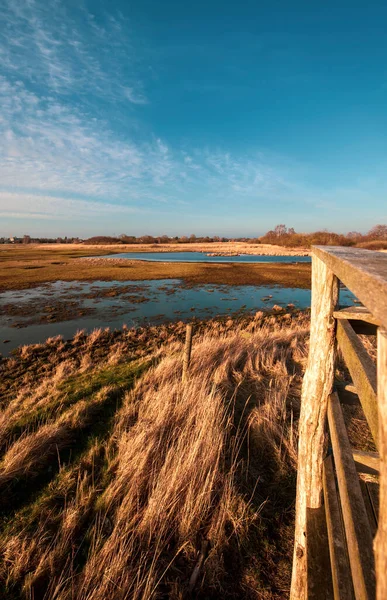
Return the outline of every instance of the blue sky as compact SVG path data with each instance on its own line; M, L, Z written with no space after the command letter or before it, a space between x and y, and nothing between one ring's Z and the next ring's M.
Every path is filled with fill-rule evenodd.
M269 2L201 0L191 4L175 0L92 0L0 0L2 23L0 27L0 235L38 235L149 234L260 235L280 222L304 232L326 227L337 231L367 230L376 223L387 222L387 3L339 0L322 2L275 0Z

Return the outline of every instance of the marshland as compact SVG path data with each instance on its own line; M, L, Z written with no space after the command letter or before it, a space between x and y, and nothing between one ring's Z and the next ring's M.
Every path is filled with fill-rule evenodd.
M309 344L310 262L214 263L167 263L106 257L107 249L80 248L30 246L11 252L6 246L1 254L2 308L2 333L14 339L1 341L8 354L1 359L0 480L3 492L0 508L0 584L10 598L58 599L127 598L246 598L281 599L289 596L293 546L298 427L301 387ZM346 416L355 447L373 450L362 415L352 407ZM187 320L194 325L194 339L188 377L182 381L182 359ZM342 288L340 302L351 305L356 299ZM173 278L158 279L161 269L168 269ZM344 367L336 375L344 381L349 377ZM374 345L367 337L368 351L374 356ZM121 268L122 280L115 276Z
M299 389L307 353L309 314L297 309L310 305L310 264L175 264L92 258L95 248L5 248L1 254L2 315L19 326L2 330L20 336L2 348L9 349L9 356L1 360L0 480L4 492L0 508L0 584L10 598L284 598L289 594L294 512ZM152 301L160 312L160 293L181 309L168 319L165 312L154 323L121 326L129 306L142 310ZM183 384L181 376L186 320L194 321L194 342L188 379ZM191 312L192 294L211 298L212 312ZM104 300L121 306L121 313L102 313L98 303ZM63 325L78 319L79 331L71 330L67 336L56 335ZM293 289L300 295L294 304L282 285L293 277ZM97 314L77 314L88 307L78 303L83 292ZM41 326L40 343L29 343L29 333ZM156 295L161 269L172 269ZM224 317L212 298L225 305ZM128 282L128 268L139 275ZM114 315L117 327L105 327ZM87 317L97 318L86 330ZM46 326L54 333L48 339Z
M1 1L0 59L0 600L330 600L334 597L387 600L387 507L387 325L386 122L387 3L335 2L333 8L321 3L153 0L61 2L57 0L5 0Z
M210 320L196 323L188 378L182 382L182 358L186 324L181 322L135 329L80 331L68 342L57 336L41 344L23 346L1 362L0 481L2 487L0 549L0 583L9 598L59 599L124 598L288 598L293 540L297 434L301 384L308 351L309 312L294 311ZM348 415L354 445L370 449L362 416L354 408ZM345 369L337 375L345 380Z
M300 312L278 317L261 314L235 322L214 320L196 326L189 377L184 384L181 380L181 362L185 325L181 323L135 330L80 332L69 342L55 337L40 345L24 346L1 364L1 392L2 406L0 479L3 491L1 511L1 582L9 598L142 598L223 597L286 598L290 580L296 453L296 429L302 373L307 352L308 316ZM203 565L194 577L201 556Z
M235 264L231 262L220 264L171 262L135 261L113 258L124 250L122 245L53 244L0 244L0 292L13 289L23 289L54 281L91 281L95 280L110 281L169 279L182 279L191 284L215 283L220 284L279 284L291 287L295 284L304 288L310 286L310 265L299 262L305 257L305 251L288 250L277 246L257 246L250 244L234 242L226 246L238 254L254 254L264 256L285 256L294 257L294 264L284 264L274 261L268 270L266 263L246 264ZM150 255L154 251L166 253L192 251L192 246L182 245L177 246L169 245L159 245L155 248L148 245L124 246L127 252L145 252ZM214 251L225 252L224 244L195 244L194 249L204 255Z
M119 258L123 246L67 245L0 245L0 353L6 355L21 344L43 342L46 338L60 334L67 338L72 337L78 329L92 330L97 327L121 328L123 324L130 326L159 323L195 317L201 319L243 311L253 313L259 309L271 309L275 306L284 308L289 304L303 309L310 305L310 258L293 254L275 255L279 248L264 246L262 254L247 254L257 250L253 244L233 243L231 247L238 253L237 257L221 257L228 262L197 262L206 259L219 260L219 257L208 257L210 248L221 244L198 245L200 254L195 245L180 244L180 252L173 254L174 260L170 262L169 245L161 246L162 261L154 261L155 249L147 245L148 252L140 254L140 260L129 256L139 256L133 253L124 258ZM235 262L245 258L260 261L255 263ZM191 262L183 262L187 255L195 260Z

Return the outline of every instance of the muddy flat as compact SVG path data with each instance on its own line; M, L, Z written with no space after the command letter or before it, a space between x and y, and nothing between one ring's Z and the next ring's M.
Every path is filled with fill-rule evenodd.
M310 287L310 264L250 263L241 264L231 263L177 263L143 261L114 258L115 254L123 251L123 246L111 247L105 246L62 245L51 245L12 246L6 245L0 248L0 291L31 288L46 283L56 281L137 281L171 279L180 279L191 285L204 284L253 285L281 285L306 289ZM108 258L97 258L108 254L112 255ZM140 251L138 245L135 250ZM125 252L129 249L126 245Z

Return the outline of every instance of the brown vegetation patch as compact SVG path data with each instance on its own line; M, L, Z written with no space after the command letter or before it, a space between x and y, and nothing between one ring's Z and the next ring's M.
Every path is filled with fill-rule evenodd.
M0 291L30 288L52 281L115 281L124 281L131 280L138 281L162 279L179 279L190 285L211 283L233 285L282 285L287 287L310 288L310 264L259 263L255 264L218 263L168 263L145 261L132 261L124 259L106 258L86 258L86 256L95 256L122 251L122 248L109 248L79 246L71 247L57 245L53 246L22 246L0 248ZM44 266L44 269L24 269L27 267ZM54 257L62 258L60 261L53 261Z
M39 324L61 322L91 315L95 313L96 309L92 307L85 307L80 300L67 298L66 300L56 300L39 298L30 300L28 302L14 303L7 303L2 306L2 311L4 315L23 319L13 324L12 327L20 328L35 324Z
M375 240L371 241L368 241L357 244L357 247L372 250L383 250L387 249L387 240Z
M5 427L13 420L19 427L9 428L0 466L0 478L15 492L12 475L18 474L32 489L17 505L9 504L0 534L0 581L10 598L63 599L182 598L191 593L198 598L287 598L291 566L296 432L301 379L307 351L308 315L297 313L277 316L258 313L255 318L228 319L197 323L188 382L181 383L181 358L185 324L113 332L97 330L88 336L81 332L68 343L56 337L42 345L22 348L13 357L0 362ZM130 391L124 391L133 360L142 356L155 365L143 375L136 369L137 385ZM117 386L116 407L98 428L93 417L93 409L104 412L112 384ZM195 582L191 578L202 552L201 568ZM42 411L40 421L34 417L34 407Z
M0 361L1 439L0 481L7 490L3 500L0 527L0 584L11 599L89 600L134 598L139 600L195 598L209 600L213 598L278 600L288 598L293 544L297 432L301 383L308 350L309 314L294 311L269 315L259 311L255 315L196 322L191 364L186 383L181 381L185 323L113 331L98 329L88 335L81 331L69 342L55 337L40 345L21 347L11 358ZM357 407L347 407L346 414L352 445L367 448L367 433ZM340 361L336 375L345 381L348 374ZM364 338L370 355L374 357L374 339Z

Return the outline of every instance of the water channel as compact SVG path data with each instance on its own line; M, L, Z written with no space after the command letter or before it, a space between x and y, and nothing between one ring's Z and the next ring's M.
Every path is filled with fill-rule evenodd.
M276 286L230 285L205 285L187 286L181 280L125 281L68 282L58 281L27 290L8 291L0 294L0 351L4 356L21 344L40 343L52 336L61 335L66 339L70 338L80 329L92 330L99 327L121 328L124 323L129 327L178 320L186 320L196 317L201 319L221 315L233 314L238 311L249 313L272 308L275 304L286 308L289 303L300 309L310 307L311 290ZM353 305L353 295L344 288L340 296L340 304Z

